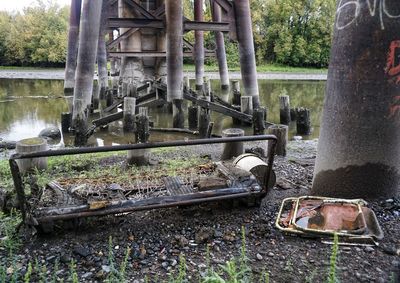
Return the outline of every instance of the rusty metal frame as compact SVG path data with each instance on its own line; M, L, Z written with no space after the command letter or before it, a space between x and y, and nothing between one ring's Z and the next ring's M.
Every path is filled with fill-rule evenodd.
M137 201L133 200L119 201L111 202L105 207L91 211L89 205L71 206L62 209L46 208L39 208L38 211L45 212L45 216L34 218L31 211L29 210L22 178L18 165L16 161L22 159L30 159L34 158L95 153L158 148L180 146L186 146L240 142L263 141L269 140L272 144L268 148L268 169L266 177L268 181L273 171L272 170L277 139L274 135L261 135L257 136L250 136L218 138L172 141L115 146L74 148L42 151L33 153L14 154L10 157L9 162L15 188L24 222L31 224L35 224L58 220L95 216L124 213L136 211L195 204L207 202L248 197L264 197L267 193L267 188L229 188L192 193L178 196L168 196L151 198Z
M362 214L361 206L365 206L368 204L362 199L342 199L325 197L311 196L303 196L301 197L293 197L285 198L282 202L275 222L275 226L280 230L287 233L301 235L308 235L331 236L336 233L340 237L342 237L354 241L366 241L371 243L376 244L375 240L379 240L380 238L373 235L358 235L350 233L338 232L328 230L324 231L315 229L301 227L295 223L297 213L300 202L307 199L320 200L324 203L340 203L353 204L358 206L359 210ZM287 202L290 202L295 205L295 206L292 218L290 219L290 223L294 228L283 227L280 223L284 207ZM365 224L365 219L363 215L363 220Z

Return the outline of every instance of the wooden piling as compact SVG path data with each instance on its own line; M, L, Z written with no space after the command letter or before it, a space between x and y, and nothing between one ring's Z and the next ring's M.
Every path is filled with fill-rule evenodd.
M298 108L297 111L297 118L296 122L297 134L300 135L310 135L311 133L311 121L310 110L306 108Z
M99 82L98 80L93 82L92 100L91 109L91 113L95 112L94 111L99 109L100 101L100 89Z
M207 138L209 123L210 125L210 112L208 109L200 107L199 120L199 138Z
M277 138L276 151L276 155L282 156L286 156L287 152L287 148L288 134L288 126L286 125L273 125L268 128L268 134L275 135ZM269 141L269 147L271 143Z
M263 135L265 132L265 109L259 108L253 110L253 135Z
M33 153L39 151L43 151L48 150L48 145L46 139L37 137L33 138L25 139L21 140L16 143L16 153L22 154L27 153ZM47 157L42 157L38 158L26 159L17 160L17 162L19 169L22 174L29 172L32 172L37 169L42 170L47 168Z
M184 113L182 108L183 100L183 90L182 88L183 74L183 7L182 0L169 0L165 2L167 39L167 70L168 74L167 79L167 100L173 104L173 127L179 128L183 128L184 124Z
M184 76L183 81L183 86L184 90L189 90L190 88L190 80L188 76Z
M257 79L256 63L255 58L255 51L254 47L252 26L250 10L250 5L249 0L234 0L234 5L236 21L236 26L237 36L239 44L239 51L241 70L242 79L244 88L244 93L248 96L252 96L253 100L253 104L254 108L258 108L260 106L259 95L259 91Z
M112 105L113 103L114 94L112 93L115 92L111 89L109 89L106 93L106 106L108 107Z
M63 133L67 133L71 130L70 129L72 118L72 113L70 112L63 112L61 115L61 125L62 131Z
M148 107L139 107L139 113L137 117L136 127L135 138L136 143L147 143L149 139L150 135L149 121L148 112ZM140 166L149 164L148 154L148 150L144 149L140 149L138 150L129 150L127 154L127 163L130 165L135 165Z
M212 93L211 85L211 81L209 77L204 77L203 80L203 95L209 102L211 99L211 91Z
M123 128L124 132L134 132L135 130L135 117L136 102L136 98L132 97L125 97L124 100L123 119Z
M279 95L280 107L280 123L288 126L291 120L290 113L290 100L289 96L285 95L281 95L280 97Z
M75 83L75 75L77 63L78 46L79 38L79 27L81 12L81 6L82 0L71 0L70 16L69 23L68 42L66 64L65 70L64 89L64 93L67 95L73 95Z
M194 47L195 67L195 82L196 90L201 90L203 85L204 67L204 61L205 57L204 46L204 32L199 30L195 30L195 43ZM200 22L204 21L204 13L203 9L204 1L202 0L194 0L194 20Z
M196 130L198 127L198 107L196 106L190 106L188 109L188 121L189 129L194 130Z
M93 81L98 43L100 24L100 18L102 5L102 1L97 1L83 0L82 15L80 24L79 45L75 84L74 91L73 127L75 128L76 140L78 146L85 145L81 143L86 141L87 137L84 137L86 129L82 127L87 126L87 116L85 113L90 106L93 87ZM84 135L82 136L76 137L79 135Z
M223 152L221 156L221 160L229 160L240 155L244 153L244 147L243 142L230 142L232 143L228 143L224 144L224 147ZM237 128L230 128L222 131L222 136L225 137L235 137L244 136L244 130Z
M240 83L238 80L233 80L232 82L231 80L232 88L232 104L235 105L240 105L241 101Z

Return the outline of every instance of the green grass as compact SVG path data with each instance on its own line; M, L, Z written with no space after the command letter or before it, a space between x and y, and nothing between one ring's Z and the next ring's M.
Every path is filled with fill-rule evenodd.
M26 70L33 71L40 71L53 70L51 71L58 70L64 70L64 68L60 68L42 67L38 67L20 66L0 66L0 70L18 70L22 71Z

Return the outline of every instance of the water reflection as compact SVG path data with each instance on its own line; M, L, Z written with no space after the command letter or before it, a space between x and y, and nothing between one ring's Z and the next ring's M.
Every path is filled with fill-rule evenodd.
M35 136L45 127L53 125L60 127L60 114L68 110L67 104L63 98L63 81L57 80L32 80L10 79L0 79L0 138L7 140L18 140ZM306 107L311 109L312 124L314 128L312 135L304 138L317 138L319 133L319 119L322 110L325 86L325 82L307 81L283 81L259 80L261 104L268 107L268 120L274 123L279 123L279 94L289 94L292 107ZM89 142L93 145L108 145L133 142L133 136L124 134L121 129L121 121L111 124L107 131L98 131ZM170 114L163 108L149 110L156 127L172 127L172 120ZM212 119L215 123L214 128L214 133L219 135L223 128L232 127L232 119L213 112ZM182 134L172 134L152 133L151 141L159 141L173 139L182 139L190 136ZM63 143L67 145L72 144L72 136L65 136ZM290 135L294 136L296 128L293 122L290 126ZM218 81L212 81L213 90L219 90ZM252 128L246 127L246 134L252 134Z

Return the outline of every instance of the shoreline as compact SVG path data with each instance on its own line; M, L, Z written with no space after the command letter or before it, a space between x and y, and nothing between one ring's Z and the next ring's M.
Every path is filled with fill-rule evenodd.
M58 69L50 70L52 69L42 70L13 70L0 70L0 79L24 79L47 80L64 80L64 69ZM327 80L327 73L306 73L264 72L258 72L258 79L269 80L284 80L315 81L323 81ZM205 72L206 76L207 76L211 79L219 79L219 72ZM241 75L239 71L230 72L230 79L240 79ZM195 77L195 73L191 71L184 72L184 76L189 76L190 80Z

